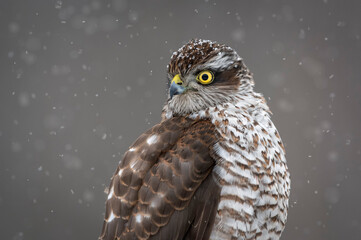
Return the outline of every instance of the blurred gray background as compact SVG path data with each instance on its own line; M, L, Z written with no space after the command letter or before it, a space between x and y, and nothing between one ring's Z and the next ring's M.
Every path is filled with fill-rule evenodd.
M167 95L166 66L172 53L192 38L212 39L231 46L242 56L255 77L257 91L264 94L274 114L273 119L281 134L287 150L287 157L292 179L292 190L288 222L282 239L360 239L361 233L361 93L361 32L360 1L313 0L307 1L201 1L53 0L0 0L0 239L97 239L102 226L105 197L104 190L125 150L141 133L159 121L161 109Z

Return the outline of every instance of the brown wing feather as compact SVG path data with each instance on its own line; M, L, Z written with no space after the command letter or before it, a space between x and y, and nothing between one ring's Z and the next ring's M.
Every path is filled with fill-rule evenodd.
M106 205L105 219L100 239L108 240L121 239L183 239L186 235L195 236L193 232L200 229L204 232L199 237L191 239L202 239L206 234L206 225L199 223L204 220L207 222L212 219L213 211L204 211L207 201L204 197L219 190L211 177L207 177L213 168L212 147L216 140L214 126L208 121L197 121L181 117L176 117L162 122L140 136L125 155L112 179L110 186L110 191ZM211 205L219 200L215 199Z
M219 200L219 193L220 189L214 180L212 174L211 173L202 183L195 193L192 199L187 207L181 211L175 211L171 217L167 225L161 228L158 233L150 238L152 240L166 240L173 239L196 240L208 240L212 229Z

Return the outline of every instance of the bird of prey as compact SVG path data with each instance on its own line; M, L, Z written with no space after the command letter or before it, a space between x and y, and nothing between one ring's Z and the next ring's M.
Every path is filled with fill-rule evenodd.
M111 180L106 205L105 217L100 240L128 239L157 239L165 240L188 239L192 240L279 239L286 223L290 190L290 179L285 157L285 150L279 134L270 117L270 111L263 96L253 90L254 83L252 74L237 53L228 46L207 40L193 39L173 54L168 67L169 95L162 112L161 121L143 134L132 144L120 162Z

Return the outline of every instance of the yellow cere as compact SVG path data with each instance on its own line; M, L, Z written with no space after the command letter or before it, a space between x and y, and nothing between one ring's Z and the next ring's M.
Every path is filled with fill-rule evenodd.
M171 83L175 82L176 84L181 85L183 83L181 79L179 74L178 74L174 76Z
M214 80L214 76L212 72L208 70L206 70L201 72L200 72L197 77L198 82L200 82L202 84L209 84Z

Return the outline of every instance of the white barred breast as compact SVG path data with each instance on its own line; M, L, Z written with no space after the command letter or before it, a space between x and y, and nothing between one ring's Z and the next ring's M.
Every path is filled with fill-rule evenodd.
M220 137L219 141L215 146L217 162L212 174L221 187L221 194L214 225L210 239L240 239L244 240L253 239L279 239L285 226L287 216L290 187L290 179L285 157L285 151L278 132L270 118L269 111L264 99L255 92L251 98L237 97L238 101L234 104L228 103L191 115L192 118L209 118L216 127Z

